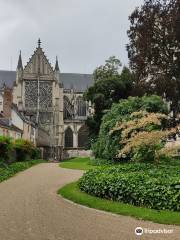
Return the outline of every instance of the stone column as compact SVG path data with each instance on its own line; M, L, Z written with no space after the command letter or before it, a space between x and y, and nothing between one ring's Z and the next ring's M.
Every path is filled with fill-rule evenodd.
M73 131L73 148L77 148L78 146L78 134L76 130L74 133Z

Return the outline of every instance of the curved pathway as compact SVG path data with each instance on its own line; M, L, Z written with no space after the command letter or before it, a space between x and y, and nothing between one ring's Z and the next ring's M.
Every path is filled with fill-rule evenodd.
M82 175L82 171L58 168L58 164L52 163L45 163L33 167L0 184L0 240L115 240L154 239L163 240L167 239L176 240L180 240L180 227L162 225L138 220L130 217L114 215L77 205L65 200L56 194L58 189L65 184L76 180ZM153 229L165 228L174 230L174 234L165 235L159 234L155 235L145 234L141 237L134 235L134 229L138 226Z

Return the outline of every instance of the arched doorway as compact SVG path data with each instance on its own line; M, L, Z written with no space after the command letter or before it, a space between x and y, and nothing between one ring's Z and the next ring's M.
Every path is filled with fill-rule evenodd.
M65 148L72 148L73 146L73 132L71 128L69 126L65 131Z
M88 132L88 127L85 125L84 125L79 129L78 134L78 147L80 148L84 148L88 147L89 140L88 138L89 130Z

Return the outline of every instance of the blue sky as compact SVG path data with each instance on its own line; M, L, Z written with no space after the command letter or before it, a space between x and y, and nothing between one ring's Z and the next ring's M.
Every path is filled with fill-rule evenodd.
M55 63L55 56L58 55L60 68L62 72L92 73L95 68L103 63L110 56L115 55L120 59L123 64L128 64L128 60L125 45L128 43L127 32L129 25L128 17L135 8L143 3L143 0L130 0L126 1L120 0L24 0L0 0L0 69L15 70L16 68L19 50L21 50L24 65L27 62L37 45L37 39L40 37L42 41L42 46L52 65Z

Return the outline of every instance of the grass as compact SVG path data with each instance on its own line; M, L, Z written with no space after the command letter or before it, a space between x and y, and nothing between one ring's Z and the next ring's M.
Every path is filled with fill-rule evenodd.
M114 202L112 201L99 198L92 196L81 191L78 186L78 182L74 182L76 183L71 183L65 186L58 191L59 194L65 198L70 200L76 203L87 206L91 208L93 208L109 212L122 215L131 216L140 219L152 221L157 223L166 224L176 225L180 225L180 214L177 212L165 211L167 210L159 211L155 210L146 208L138 207L131 205L118 202Z
M69 160L66 160L60 163L60 167L64 168L73 169L84 170L88 170L96 168L98 166L94 166L92 162L89 157L83 157L85 158L76 157L78 158L73 158Z
M17 162L13 163L6 167L0 168L0 182L4 181L10 178L11 177L12 177L19 172L23 171L35 165L45 162L46 161L40 160L31 160L29 161L21 162Z

